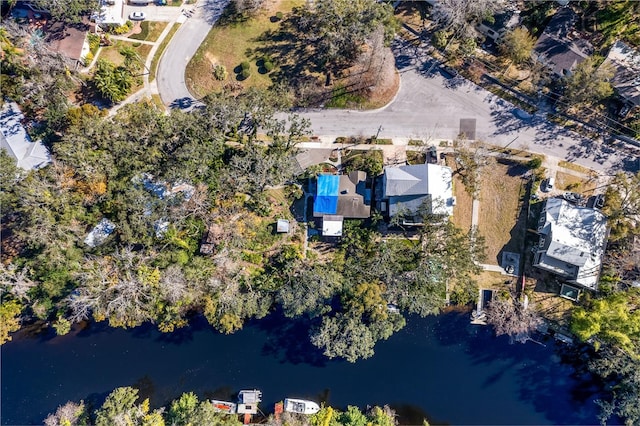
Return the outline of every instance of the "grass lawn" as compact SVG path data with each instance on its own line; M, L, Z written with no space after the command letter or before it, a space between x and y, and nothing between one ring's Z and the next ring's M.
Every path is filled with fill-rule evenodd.
M456 204L454 207L452 221L457 227L465 231L470 230L472 222L472 197L466 190L458 174L454 174L453 179L453 185L454 195L456 198ZM448 155L446 158L447 166L448 166L455 170L454 160L453 157Z
M127 42L120 40L116 40L115 43L107 47L103 47L100 54L100 58L107 60L118 66L124 63L124 57L119 52L120 49L124 47L132 47L137 53L141 59L143 64L152 47L151 45L141 44L134 42Z
M526 207L520 203L525 191L526 181L521 177L528 169L522 165L497 163L482 168L481 181L479 219L479 231L486 238L487 252L487 263L497 265L499 253L503 250L515 252L521 252L523 248L526 225L526 211L522 214L521 209Z
M303 0L281 0L273 3L269 8L259 15L244 22L223 24L214 26L186 68L185 79L191 92L200 97L210 93L222 90L223 86L229 82L240 82L245 89L251 87L265 88L271 85L272 81L268 73L260 73L257 63L260 58L246 54L265 44L257 40L267 31L277 31L280 22L272 22L271 18L279 11L286 14L295 6L302 5ZM228 75L227 80L219 81L214 78L212 71L215 65L222 65L226 68ZM239 81L237 77L237 70L243 61L249 62L249 68L250 76L246 79ZM277 62L274 71L277 70Z
M157 41L160 35L165 28L168 24L167 22L163 22L141 21L140 26L142 31L140 33L131 35L129 38L138 40L149 41L153 42Z
M499 290L508 290L509 286L505 284L506 281L510 281L511 277L504 276L501 273L489 271L484 271L479 274L472 277L478 282L478 286L481 288Z
M558 171L556 174L556 186L558 189L570 191L574 192L578 192L585 195L592 195L597 185L596 179L591 179L578 177L571 174L565 173Z
M167 35L157 49L151 64L149 79L150 82L154 80L158 63L162 55L168 44L176 32L179 28L181 24L177 23L172 27Z
M539 280L535 286L535 290L531 296L530 302L535 305L535 309L539 312L541 316L548 320L555 322L561 327L568 327L570 318L571 312L575 305L572 301L563 298L558 296L559 288L551 288L554 287Z

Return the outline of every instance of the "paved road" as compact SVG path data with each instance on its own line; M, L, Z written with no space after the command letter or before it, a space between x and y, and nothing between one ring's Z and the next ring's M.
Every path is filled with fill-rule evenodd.
M625 169L634 171L640 164L637 156L621 153L611 147L591 140L548 122L542 114L530 120L522 120L514 114L514 106L461 77L451 78L442 74L429 60L423 50L398 40L394 47L397 65L401 75L401 87L396 99L384 108L374 111L317 110L300 112L302 116L310 119L313 133L317 135L349 136L354 135L373 136L380 130L379 137L384 138L403 137L437 141L441 139L456 139L461 132L461 119L476 119L475 138L497 145L524 149L566 159L587 167L605 171Z
M193 14L184 22L176 33L167 47L158 65L156 76L158 89L162 100L165 104L173 108L190 109L197 103L188 90L185 84L185 69L189 61L206 37L210 29L220 16L229 0L200 0L195 5L185 6L185 10L193 10Z

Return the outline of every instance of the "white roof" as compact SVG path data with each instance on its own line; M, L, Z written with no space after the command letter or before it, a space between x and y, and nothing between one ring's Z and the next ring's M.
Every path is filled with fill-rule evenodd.
M427 164L427 190L432 198L432 214L453 215L453 197L452 176L452 172L451 168L434 164Z
M604 63L610 63L614 68L614 76L612 80L612 84L617 90L621 97L636 105L640 105L640 51L632 49L631 47L620 41L616 41L612 46Z
M342 236L343 230L343 217L335 215L324 215L322 221L322 235L325 236L338 237Z
M424 196L430 196L432 214L453 215L453 201L452 170L448 167L430 163L428 164L412 165L396 167L386 167L383 179L383 187L384 197L390 199L389 212L392 217L402 210L416 211L423 202L428 199Z
M543 267L548 265L548 269L571 276L575 276L575 282L589 288L596 289L607 233L607 224L606 217L597 209L575 206L562 199L552 198L546 201L546 222L541 233L552 239L541 261Z
M88 246L92 248L102 244L115 229L116 225L104 217L89 233L84 240L84 243Z
M6 102L0 113L0 146L8 152L16 161L18 167L27 170L37 169L45 166L51 162L51 158L49 153L45 146L39 141L33 142L21 122L24 118L18 106L15 102Z
M115 0L112 5L103 2L99 15L96 18L96 23L101 24L113 24L122 25L126 22L123 16L124 4L124 0Z

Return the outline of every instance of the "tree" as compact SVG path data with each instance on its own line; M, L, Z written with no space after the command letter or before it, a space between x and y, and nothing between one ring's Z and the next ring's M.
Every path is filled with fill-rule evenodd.
M35 4L36 6L49 12L54 19L63 21L67 23L75 24L81 22L83 16L99 10L100 4L98 0L35 0Z
M368 150L361 154L352 156L342 165L345 167L345 171L349 173L353 171L365 171L369 177L376 177L382 173L384 165L384 161L382 151L378 150Z
M495 295L489 304L486 312L487 318L487 322L493 326L497 336L506 334L512 340L524 343L529 339L530 333L534 331L543 321L531 305L525 305L520 302L511 294Z
M5 343L11 340L9 333L19 330L20 325L20 314L22 310L21 304L15 300L9 300L7 301L3 301L0 305L0 345Z
M236 416L230 416L226 414L217 412L213 404L206 400L199 402L197 397L193 392L184 393L176 400L171 403L168 415L168 421L171 426L194 426L205 425L228 426L238 426L242 423L238 421Z
M309 45L314 46L314 58L319 66L326 69L328 73L335 73L351 64L357 58L360 49L369 35L381 25L385 30L385 42L390 43L397 28L397 22L394 17L391 5L370 0L322 0L315 2L314 8L296 8L287 24L292 24L300 38Z
M610 239L614 241L619 241L630 235L638 234L640 227L640 171L634 175L622 173L617 174L612 182L608 187L605 194L605 203L603 211L607 216L611 227Z
M517 64L525 62L531 58L531 54L536 41L529 33L529 31L524 27L519 27L506 33L501 43L500 48L501 52L512 61Z
M613 94L613 88L610 81L614 74L612 66L606 63L598 66L594 57L588 57L576 66L574 70L565 80L566 89L565 94L566 99L571 105L582 104L595 104L608 97Z
M495 157L488 155L487 150L481 142L471 142L467 148L463 142L455 140L454 143L454 152L456 168L455 173L460 176L466 191L474 197L478 196L480 185L480 176L482 168L495 162Z
M611 400L601 400L595 401L601 408L600 420L603 425L614 414L624 419L625 424L629 426L637 424L640 420L640 365L638 358L616 348L604 347L597 356L589 362L589 369L603 379L608 386L611 396Z
M169 414L170 424L178 426L183 426L190 425L199 405L198 398L192 391L187 393L183 393L178 399L173 401L169 410Z
M93 81L99 93L107 99L113 102L119 102L125 99L129 92L133 84L133 78L130 70L123 66L116 67L113 63L103 59L99 59L96 64L96 70L93 77Z
M338 357L342 357L350 362L354 362L360 358L366 359L374 355L373 348L376 340L368 326L362 322L360 318L345 314L340 313L333 317L326 316L322 318L322 323L317 329L312 331L311 336L311 341L313 345L324 350L324 355L330 358Z
M95 413L95 422L96 426L126 426L130 425L153 426L163 426L164 422L157 416L162 413L162 409L149 413L149 400L145 399L141 403L137 404L138 396L138 389L130 387L119 387L110 393L101 407Z
M309 265L305 262L300 262L294 267L294 271L290 274L278 291L276 299L282 306L285 315L291 318L307 315L312 318L326 313L331 310L329 302L341 287L341 275L328 265L318 264Z
M459 38L463 38L472 36L473 25L485 19L491 19L493 15L504 7L504 0L441 0L434 4L431 14L433 19L437 22L439 27L447 29L453 29L455 32L454 37Z
M49 414L44 421L44 426L76 426L83 425L88 423L88 413L83 401L80 401L80 403L68 402L65 404L58 407L55 413Z
M571 321L571 330L582 342L593 338L597 349L603 342L626 351L631 354L637 356L639 352L638 347L640 340L640 312L638 308L640 301L640 290L634 289L622 292L617 292L605 297L592 300L584 307L578 307L573 311Z
M354 406L348 406L346 411L340 414L339 418L339 422L344 425L355 426L367 426L368 420L366 416L362 413L358 407Z

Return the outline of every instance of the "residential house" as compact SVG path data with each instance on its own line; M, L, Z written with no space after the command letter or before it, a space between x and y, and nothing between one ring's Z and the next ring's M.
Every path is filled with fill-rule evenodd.
M606 217L597 209L576 206L560 198L549 198L545 202L541 215L538 229L540 237L539 245L534 257L533 265L565 279L568 282L577 284L588 289L597 290L602 260L604 254L608 232Z
M611 48L603 64L610 64L614 70L614 76L611 82L619 96L631 107L640 105L640 51L633 49L629 46L621 41L616 41Z
M6 150L9 155L15 159L18 167L27 170L37 169L48 165L51 161L50 155L46 147L39 141L33 142L22 124L24 116L15 102L6 102L0 111L0 147Z
M90 29L90 26L86 17L82 23L74 25L68 25L63 22L57 21L49 21L44 28L44 41L49 48L65 57L73 68L83 64L83 59L89 52L89 46L86 40L86 36Z
M322 236L341 237L343 218L366 218L370 217L371 191L367 186L367 177L365 172L355 171L345 175L319 175L317 179L317 188L313 208L313 217L322 219Z
M421 210L426 209L425 213L446 216L452 216L455 202L452 185L452 171L449 167L428 163L430 164L410 165L395 167L386 167L384 171L381 210L391 218L399 214L404 215L404 224L421 224Z
M546 64L557 77L563 77L570 74L578 64L588 57L593 51L593 47L585 40L579 37L574 27L578 17L576 13L569 7L563 7L554 15L534 46L534 56L541 62Z
M493 42L499 42L506 33L519 25L520 21L520 15L518 10L508 10L494 15L492 20L483 20L475 26L476 30L489 39L493 40Z

